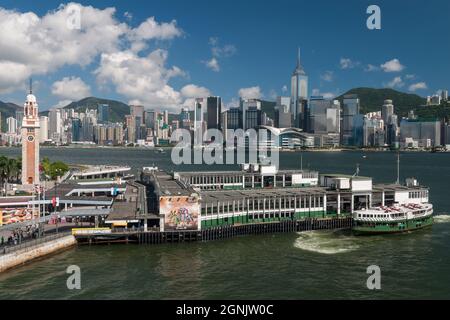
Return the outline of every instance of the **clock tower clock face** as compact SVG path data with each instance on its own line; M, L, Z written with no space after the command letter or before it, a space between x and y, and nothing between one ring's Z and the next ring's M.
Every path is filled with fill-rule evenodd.
M33 142L34 140L34 136L30 135L27 137L27 139L29 142Z

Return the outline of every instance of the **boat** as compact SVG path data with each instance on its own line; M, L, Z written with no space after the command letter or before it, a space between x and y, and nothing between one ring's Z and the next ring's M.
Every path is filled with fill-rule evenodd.
M161 153L165 153L164 149L160 148L156 150L158 151L156 152Z
M353 221L354 219L353 231L358 235L381 234L407 232L427 227L433 225L433 205L429 203L405 203L403 204L396 204L392 206L379 206L366 209L356 210L353 213Z

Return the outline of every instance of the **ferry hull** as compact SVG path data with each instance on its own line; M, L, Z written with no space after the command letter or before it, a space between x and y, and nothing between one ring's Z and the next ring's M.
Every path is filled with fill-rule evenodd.
M421 229L432 226L434 217L430 216L425 218L416 220L411 220L400 222L393 224L382 224L384 223L377 224L359 224L356 222L351 230L357 235L364 235L387 234L400 233L418 230Z

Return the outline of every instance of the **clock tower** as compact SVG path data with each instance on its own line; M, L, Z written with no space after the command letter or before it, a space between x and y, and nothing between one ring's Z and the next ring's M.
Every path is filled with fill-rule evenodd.
M30 91L26 98L26 101L24 105L24 114L21 131L22 145L22 185L27 186L31 186L35 184L39 184L39 137L40 127L38 111L38 105L35 97L32 93L32 84L30 79Z

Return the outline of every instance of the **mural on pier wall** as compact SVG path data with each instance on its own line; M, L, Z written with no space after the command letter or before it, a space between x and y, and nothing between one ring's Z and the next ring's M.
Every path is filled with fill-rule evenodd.
M0 226L9 224L14 223L26 221L39 218L39 214L37 210L30 209L28 208L4 208L0 209Z
M170 197L160 197L160 214L164 215L165 221L164 227L166 231L173 230L199 230L199 225L198 221L200 214L200 206L198 198L195 196L172 196Z

